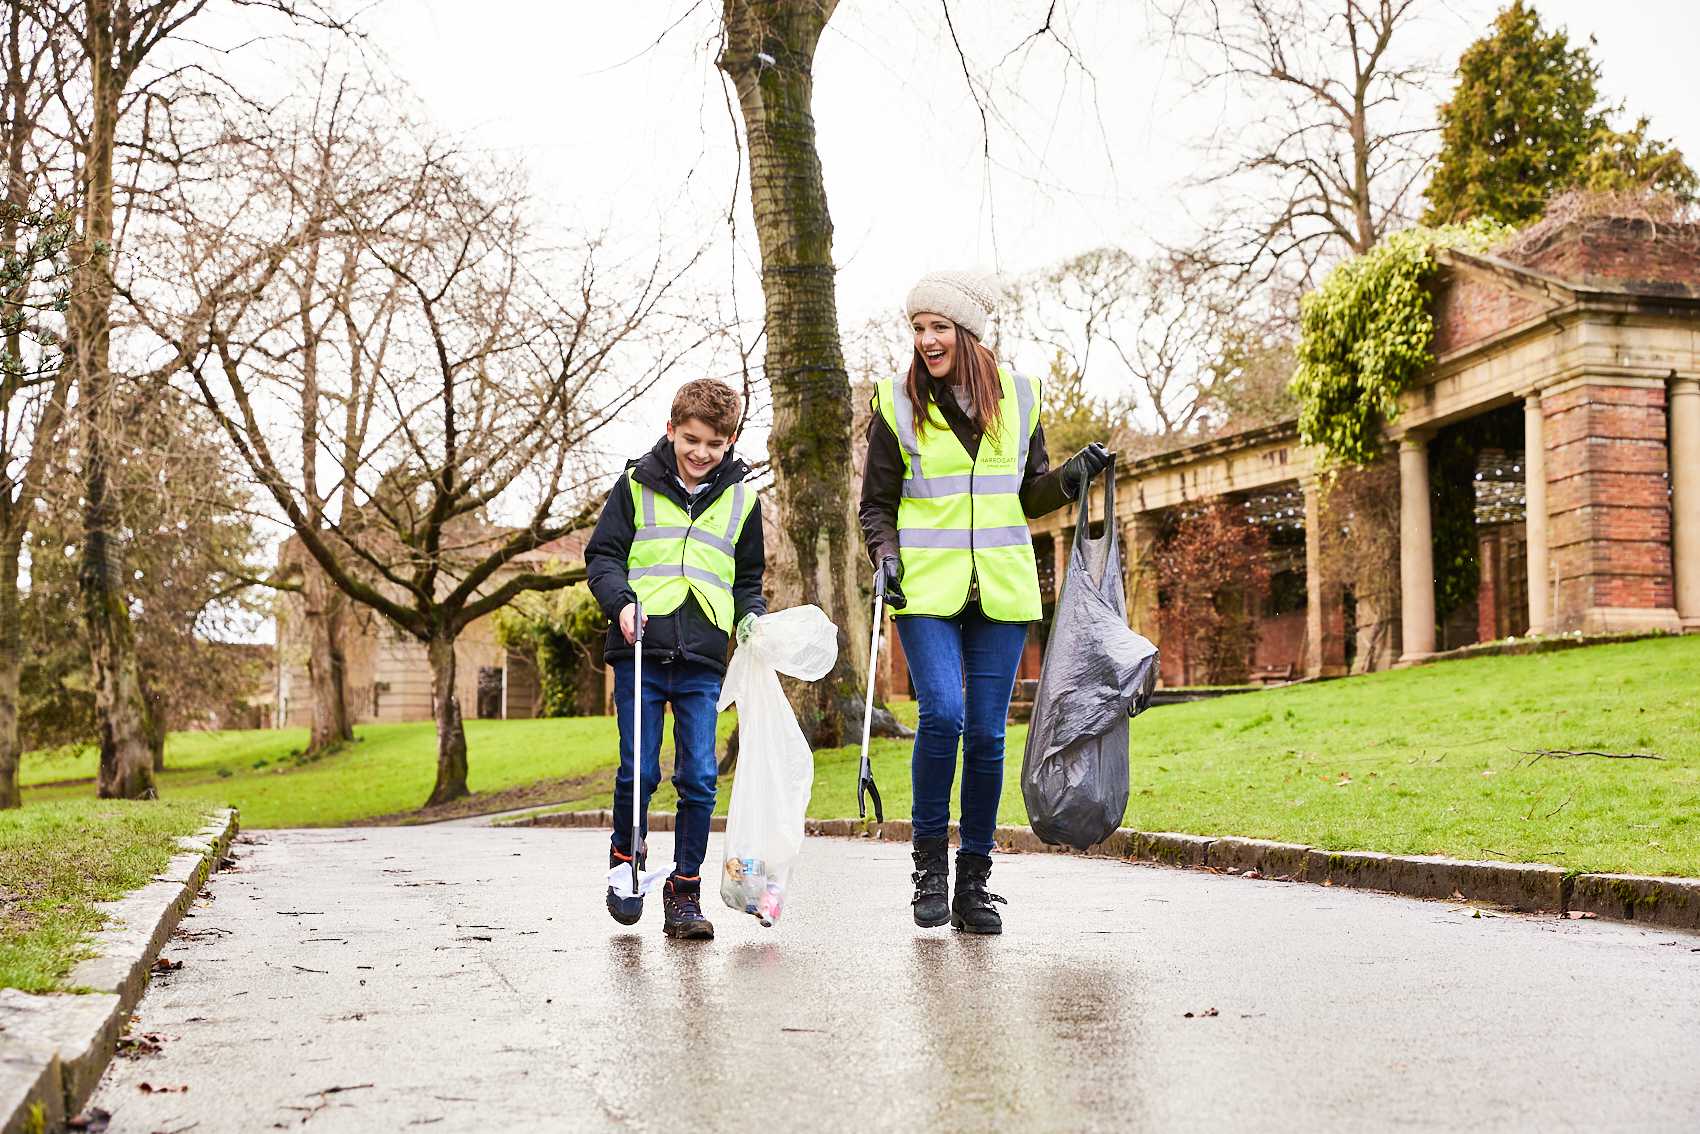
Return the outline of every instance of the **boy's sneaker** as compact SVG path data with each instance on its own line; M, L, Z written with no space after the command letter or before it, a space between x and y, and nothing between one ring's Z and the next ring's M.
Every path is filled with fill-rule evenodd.
M700 878L686 880L675 875L667 880L663 891L664 931L666 936L679 939L713 939L714 926L703 914L700 903Z
M643 912L643 898L641 894L628 898L620 896L611 885L607 891L606 903L610 915L620 924L629 926L638 922ZM623 855L611 847L609 858L610 868L621 865L629 866L631 859L629 855ZM645 855L640 854L638 860L638 867L640 874L645 867Z

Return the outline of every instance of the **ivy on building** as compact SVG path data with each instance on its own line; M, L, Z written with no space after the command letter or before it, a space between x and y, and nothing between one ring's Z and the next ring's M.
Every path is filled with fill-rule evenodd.
M1452 248L1481 252L1509 237L1512 228L1479 218L1466 224L1410 228L1387 236L1368 252L1339 264L1301 302L1301 332L1291 390L1300 402L1298 426L1302 442L1322 451L1325 465L1366 465L1379 454L1381 427L1397 419L1400 396L1433 361L1434 325L1429 287L1437 249Z
M537 597L533 602L497 611L494 625L499 645L531 655L539 676L541 700L537 715L547 717L591 715L600 711L597 654L608 624L593 596L585 586L577 585Z

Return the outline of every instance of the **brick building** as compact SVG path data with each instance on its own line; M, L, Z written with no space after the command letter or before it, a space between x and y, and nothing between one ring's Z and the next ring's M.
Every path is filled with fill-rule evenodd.
M1402 398L1398 419L1386 428L1387 460L1397 466L1397 578L1389 593L1396 610L1379 611L1336 576L1324 554L1315 454L1299 443L1295 422L1220 437L1118 466L1117 520L1123 539L1131 622L1157 641L1156 599L1148 565L1150 548L1172 511L1222 497L1245 502L1254 520L1270 524L1275 586L1258 617L1261 634L1251 666L1269 676L1327 675L1406 664L1461 645L1529 634L1700 630L1700 227L1615 217L1542 222L1495 256L1442 252L1434 284L1435 364ZM1460 438L1471 442L1475 550L1480 579L1474 598L1437 624L1431 460L1454 460ZM1047 605L1066 562L1074 515L1066 509L1031 524ZM1036 628L1020 676L1038 676L1043 625ZM900 695L907 684L900 651L893 649L887 686ZM1170 651L1165 653L1164 682L1186 681Z
M432 674L424 645L369 609L352 603L343 637L346 697L354 723L419 721L433 719ZM467 719L514 719L534 717L542 698L536 666L526 653L505 648L497 640L491 617L476 620L456 640L456 693ZM277 727L308 727L312 720L311 686L307 669L308 641L300 593L280 592L275 611L277 641L273 724ZM586 533L573 533L523 556L492 578L491 586L499 585L513 571L538 569L553 564L582 565ZM280 551L280 563L300 561L293 538Z

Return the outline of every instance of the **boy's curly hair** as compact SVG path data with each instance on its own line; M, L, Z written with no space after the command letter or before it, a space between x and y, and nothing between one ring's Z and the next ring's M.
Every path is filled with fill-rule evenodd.
M678 389L672 402L670 421L676 427L691 419L696 419L723 435L730 437L736 433L741 416L741 397L730 385L715 379L703 378L687 382Z

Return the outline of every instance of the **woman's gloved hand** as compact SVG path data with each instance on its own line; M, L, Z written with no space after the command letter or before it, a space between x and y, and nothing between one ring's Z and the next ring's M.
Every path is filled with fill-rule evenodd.
M756 624L757 616L753 611L745 614L742 619L737 622L735 629L735 640L738 645L743 645L749 638L753 632Z
M903 570L900 557L889 555L882 559L879 568L879 577L883 582L884 604L893 609L900 609L906 606L906 598L901 586Z
M1077 498L1083 486L1111 463L1112 455L1102 442L1093 442L1083 448L1065 463L1060 474L1062 485L1066 494L1071 498Z

